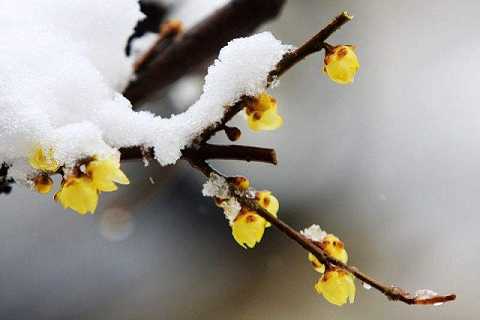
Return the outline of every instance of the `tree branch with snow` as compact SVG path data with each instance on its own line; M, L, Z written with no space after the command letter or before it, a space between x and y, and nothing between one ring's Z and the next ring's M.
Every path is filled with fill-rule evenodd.
M232 142L242 137L240 128L229 126L229 121L243 110L249 128L253 131L275 130L283 124L276 99L267 93L268 88L278 84L278 78L309 55L325 50L324 71L332 81L342 84L351 83L360 66L354 48L349 45L331 45L326 42L330 35L353 18L343 12L318 33L298 48L283 43L267 32L226 42L232 38L246 35L262 22L277 15L285 1L260 1L234 0L185 33L178 22L165 23L156 42L139 60L133 61L124 55L124 45L135 24L141 17L138 6L130 0L104 1L94 6L85 0L62 1L52 0L55 5L52 10L34 1L20 4L0 3L0 20L6 45L0 44L0 109L0 139L6 143L0 146L0 192L9 192L9 182L14 180L46 195L53 187L52 175L61 175L61 184L54 198L64 207L82 214L94 213L102 192L112 192L130 182L121 169L121 160L145 159L158 161L162 165L171 165L182 159L209 178L203 187L203 195L214 198L217 205L223 209L236 243L245 248L253 248L260 242L266 230L272 225L306 250L308 259L320 276L314 288L330 302L340 306L355 299L355 278L376 289L389 298L410 304L435 305L455 300L455 295L439 295L430 290L420 290L411 294L397 287L385 285L348 264L348 255L343 242L334 235L325 232L315 225L299 232L278 218L279 201L269 190L254 190L245 176L229 177L212 168L208 160L217 159L277 163L276 150L254 146L210 144L210 140L217 132L224 131ZM164 87L209 59L221 47L218 57L208 69L202 95L187 111L164 119L148 111L135 111L131 105ZM23 6L25 24L9 18L10 6ZM80 26L70 24L69 18L81 11L85 18Z

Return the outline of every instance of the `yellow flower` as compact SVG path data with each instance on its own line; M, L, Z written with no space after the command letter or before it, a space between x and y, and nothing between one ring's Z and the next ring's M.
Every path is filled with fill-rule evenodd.
M91 179L94 187L100 191L107 192L114 191L118 189L115 183L124 184L129 184L129 180L120 168L120 163L111 159L102 160L98 160L94 159L88 163L87 168L87 174Z
M319 280L315 285L315 288L318 294L322 294L327 301L331 303L339 306L343 305L348 302L353 304L355 297L355 292L356 290L353 277L351 274L339 269L333 269L327 271Z
M266 220L262 217L258 215L255 211L242 210L235 219L232 226L232 234L237 243L242 247L247 248L245 245L252 249L256 244L260 242L263 236L266 225Z
M99 195L97 189L92 181L89 177L85 176L78 177L74 176L69 176L62 184L60 191L55 196L55 200L59 202L65 209L69 208L83 215L89 212L93 214L97 206Z
M327 255L336 259L344 263L348 263L348 254L345 248L344 243L333 234L328 234L323 238L319 244L321 248ZM322 273L325 271L325 266L312 254L308 252L308 259L312 264L315 271Z
M359 62L354 50L355 48L349 45L340 45L342 46L331 47L327 48L324 61L324 70L332 81L336 82L340 84L348 84L353 82L354 77L360 66Z
M283 124L283 120L281 116L277 112L277 103L275 99L263 91L258 97L250 99L246 105L245 108L246 115L249 128L254 131L270 130L274 130L278 128Z
M29 157L29 162L32 167L37 170L55 172L59 168L59 164L54 158L54 153L52 149L50 149L45 153L42 148L38 147L34 151Z
M240 176L237 176L229 178L232 183L240 189L243 190L247 190L250 186L250 182L246 177Z
M344 263L348 263L348 254L346 250L343 242L333 234L328 234L328 235L324 237L320 244L320 247L324 250L326 254Z
M53 181L49 176L41 174L42 175L39 175L33 179L34 187L37 192L42 194L46 194L50 192L52 188L53 184Z
M271 214L276 217L279 209L279 203L278 199L274 196L272 195L270 191L261 191L256 193L256 200L260 207L261 207L267 211ZM266 225L266 227L270 227L271 225L267 220Z

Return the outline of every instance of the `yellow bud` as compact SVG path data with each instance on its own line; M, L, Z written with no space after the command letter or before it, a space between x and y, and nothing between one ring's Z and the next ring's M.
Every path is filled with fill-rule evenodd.
M75 176L70 176L65 180L63 181L61 189L55 196L55 200L59 202L65 209L70 208L82 215L83 215L89 212L93 214L97 207L99 195L97 189L90 178L86 176L77 177Z
M354 50L354 47L349 45L342 45L331 48L327 48L325 57L324 62L324 70L332 81L336 82L340 84L348 84L353 82L355 75L358 70L360 66L359 62Z
M261 207L267 211L271 214L276 217L279 209L279 202L277 198L270 193L272 192L265 190L267 191L261 191L256 193L256 200L260 207ZM270 227L272 225L268 222L266 222L266 227Z
M45 175L38 175L33 179L34 187L37 192L42 194L46 194L50 192L52 188L53 184L53 181L49 176Z
M265 92L263 92L257 97L249 100L245 108L246 115L249 128L254 131L270 130L274 130L282 126L283 120L281 116L277 112L277 104L276 100Z
M327 301L331 303L339 306L343 305L348 302L353 304L355 297L355 292L356 290L353 277L351 274L339 269L326 270L328 271L319 279L320 280L316 283L315 288L318 294L322 294Z
M54 158L54 153L52 149L50 149L45 153L43 149L39 147L34 150L32 154L30 154L29 158L29 162L31 166L35 169L39 170L44 171L54 172L58 170L59 166L58 162Z
M111 159L101 160L96 160L96 159L87 164L87 174L91 179L94 187L100 191L107 192L115 191L118 189L115 183L124 184L129 184L129 180L120 168L120 162Z
M237 177L228 178L231 179L232 183L240 189L243 190L247 190L250 186L250 182L246 177L240 176L235 176Z
M255 211L249 211L243 210L235 219L232 225L232 234L237 243L241 246L245 248L250 247L248 248L253 248L256 244L260 242L263 236L266 225L266 220L262 217L258 215Z
M348 259L348 254L346 250L345 249L344 243L334 235L332 234L328 234L328 235L324 237L320 243L320 247L324 250L326 254L344 263L347 263Z

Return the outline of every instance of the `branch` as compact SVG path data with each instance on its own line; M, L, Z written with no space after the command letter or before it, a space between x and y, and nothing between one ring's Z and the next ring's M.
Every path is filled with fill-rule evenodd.
M324 48L324 42L337 30L353 18L345 12L342 12L327 26L297 49L285 54L273 70L269 73L267 81L267 88L276 80L288 70L308 56L319 51ZM227 108L223 118L220 122L206 129L199 137L197 142L207 141L225 126L236 114L240 112L251 97L243 96L237 103Z
M127 88L124 92L125 97L135 104L153 92L161 89L172 83L215 56L221 48L234 38L245 36L252 32L261 24L277 16L286 0L270 0L266 1L250 0L233 0L185 33L181 39L173 43L159 54L149 68L138 76Z
M334 266L350 273L358 279L374 288L383 294L389 299L393 301L400 301L410 305L437 305L456 300L456 294L451 294L443 296L439 295L429 298L417 297L398 287L394 286L388 286L360 271L355 267L343 263L327 255L317 243L305 237L286 223L271 214L263 208L253 199L247 196L244 190L240 190L235 184L228 182L233 195L242 206L254 211L274 226L281 232L293 240L307 251L313 254L320 262L326 266ZM229 181L228 177L221 174L203 161L198 162L194 159L190 159L190 164L195 168L199 170L208 178L213 174L219 175Z
M275 150L267 148L263 148L250 146L234 145L225 145L203 144L197 148L187 148L182 153L182 157L196 159L196 161L201 161L217 159L222 160L234 160L260 162L268 163L276 165L277 161ZM154 158L154 152L153 148L131 147L129 148L121 148L120 151L122 161L131 160L136 160L145 159L149 160Z
M303 45L297 49L285 55L281 61L277 65L276 69L269 74L269 83L279 77L293 66L311 54L319 51L324 48L324 43L331 35L345 24L354 18L346 12L342 12L328 25Z

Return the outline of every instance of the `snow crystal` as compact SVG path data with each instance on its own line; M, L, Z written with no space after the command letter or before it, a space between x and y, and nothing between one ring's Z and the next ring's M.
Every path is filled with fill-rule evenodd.
M269 73L291 47L282 44L269 33L263 33L231 41L220 53L219 57L209 69L201 97L185 112L167 119L156 116L149 112L134 112L130 103L121 93L131 77L133 63L124 55L124 46L137 21L142 17L136 0L44 0L0 1L0 25L2 29L2 40L0 44L0 140L4 142L0 147L0 163L8 163L12 168L9 174L18 180L23 180L33 173L27 162L28 155L37 147L54 150L54 157L61 165L72 166L78 160L87 156L118 156L118 148L132 146L154 147L156 159L163 165L173 164L180 158L182 149L189 145L200 132L221 120L226 106L232 105L244 95L255 96L265 89Z
M437 296L438 294L435 292L429 289L420 289L415 292L415 298L422 300L427 299L429 299Z
M362 285L365 290L369 290L373 287L371 285L365 282L363 282Z
M316 241L322 241L325 236L327 236L327 233L321 229L319 225L314 224L307 228L299 232L302 234L302 235L311 240Z
M227 200L220 203L220 207L224 208L224 213L226 218L229 222L230 225L232 225L235 219L238 215L241 209L241 205L236 199L232 197Z
M225 178L214 173L213 173L203 186L202 194L207 197L217 197L222 199L226 199L230 197L230 191L229 186Z

